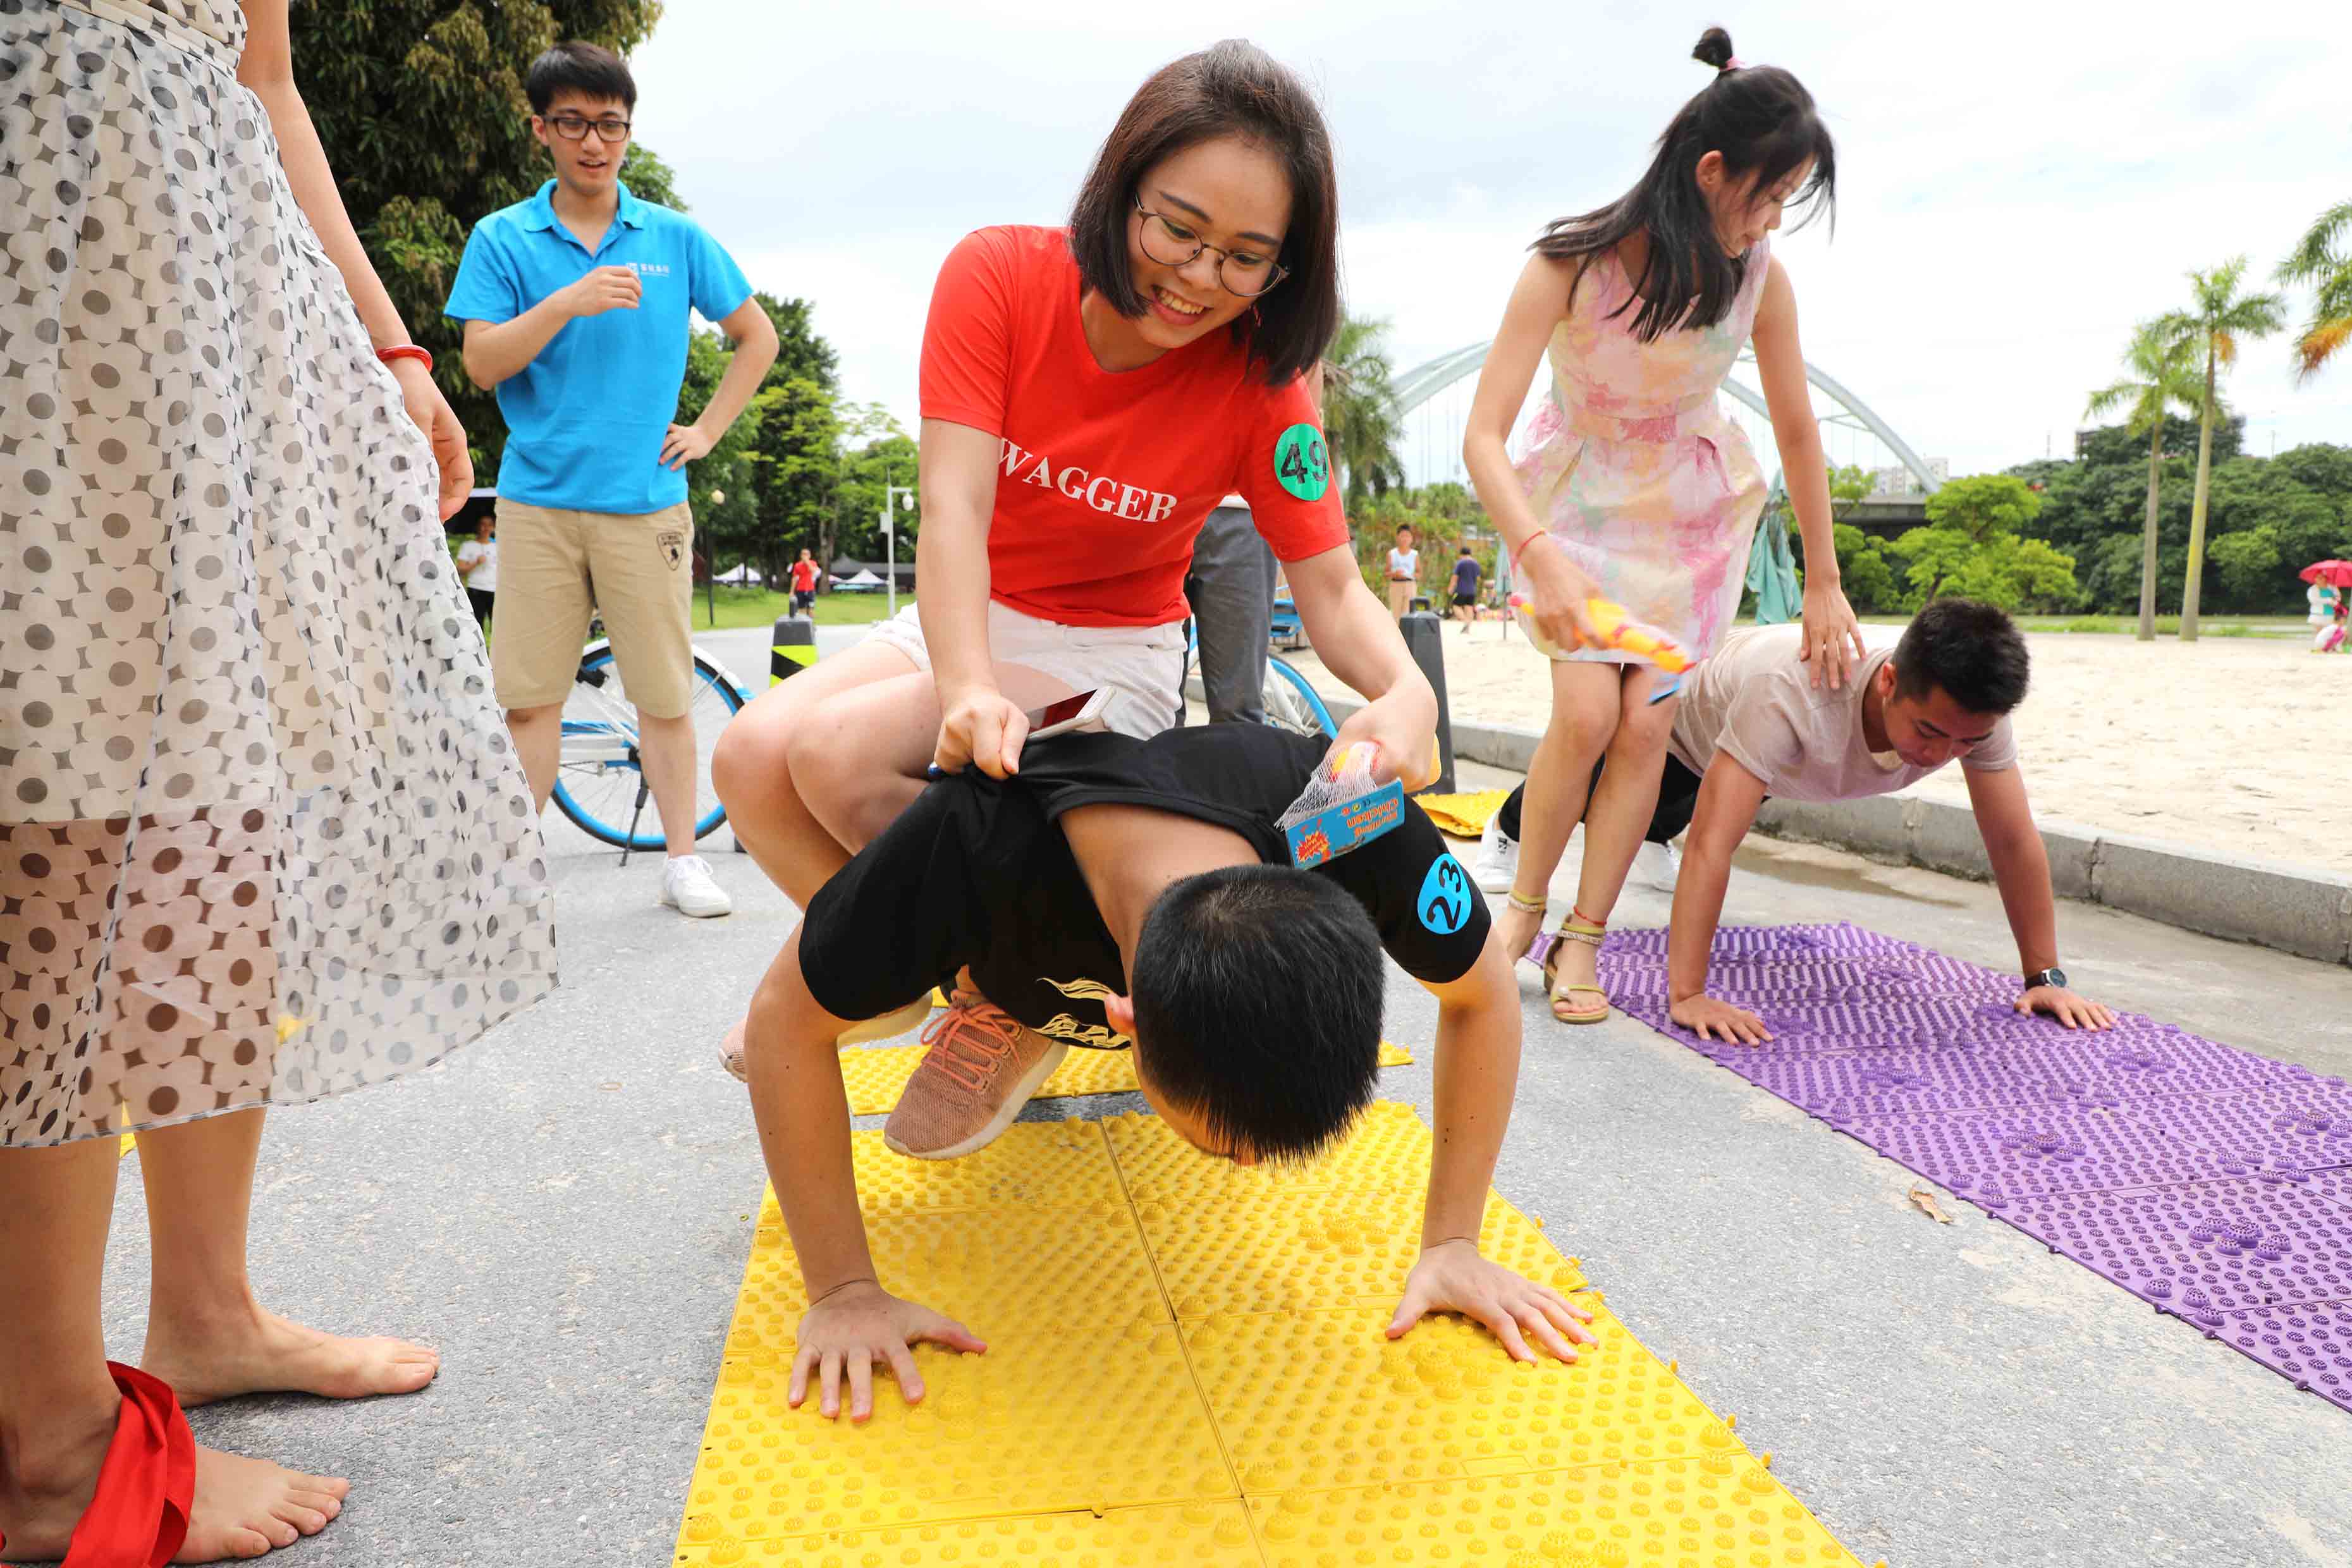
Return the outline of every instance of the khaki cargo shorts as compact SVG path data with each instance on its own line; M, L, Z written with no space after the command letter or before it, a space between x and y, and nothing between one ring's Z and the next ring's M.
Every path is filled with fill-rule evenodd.
M686 502L645 514L618 514L547 508L501 498L497 504L499 563L499 605L490 651L497 699L508 710L562 705L572 685L593 609L603 616L627 698L646 716L670 719L688 712L692 694L691 603L693 521Z

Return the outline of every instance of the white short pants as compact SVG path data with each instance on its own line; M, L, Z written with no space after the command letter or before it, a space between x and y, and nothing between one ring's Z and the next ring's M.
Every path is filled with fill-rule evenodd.
M1026 615L992 600L987 607L990 649L994 661L1028 668L1066 684L1073 692L1102 688L1112 692L1103 716L1108 730L1143 739L1172 727L1177 717L1185 647L1182 622L1150 626L1088 627L1066 626ZM911 605L877 626L872 638L901 650L926 674L932 668L917 608Z

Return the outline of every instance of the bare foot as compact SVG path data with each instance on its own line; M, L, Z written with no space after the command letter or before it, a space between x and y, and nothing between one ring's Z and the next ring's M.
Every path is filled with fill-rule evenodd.
M69 1435L52 1430L38 1435L60 1446L46 1455L0 1453L0 1561L35 1563L60 1560L67 1552L73 1529L89 1506L114 1431L116 1414L110 1408L79 1433Z
M174 1562L192 1563L253 1558L320 1531L340 1513L350 1484L342 1479L305 1475L271 1463L198 1447L190 1530ZM75 1530L90 1504L112 1432L111 1426L93 1441L54 1457L48 1475L73 1477L52 1489L32 1476L9 1478L13 1484L0 1488L0 1533L5 1533L6 1561L13 1563L55 1562L66 1556Z
M261 1556L270 1550L292 1545L300 1536L315 1535L340 1513L350 1486L347 1479L305 1475L268 1461L235 1456L198 1447L193 1511L187 1535L174 1563L203 1563Z
M414 1393L428 1384L438 1373L438 1354L432 1349L395 1339L340 1337L289 1321L257 1307L251 1317L222 1329L176 1331L165 1324L152 1323L142 1366L171 1385L184 1408L256 1392L299 1392L341 1399Z

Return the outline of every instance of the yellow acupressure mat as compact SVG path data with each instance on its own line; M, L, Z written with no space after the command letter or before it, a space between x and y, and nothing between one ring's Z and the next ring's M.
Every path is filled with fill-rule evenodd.
M852 1134L856 1175L878 1274L893 1290L960 1320L990 1345L981 1356L916 1348L929 1393L912 1408L877 1374L873 1419L861 1427L783 1403L805 1293L772 1194L765 1200L677 1539L677 1568L1854 1568L1855 1562L1715 1415L1587 1291L1597 1341L1574 1365L1514 1363L1476 1324L1433 1316L1397 1342L1382 1335L1412 1256L1432 1139L1408 1107L1381 1102L1328 1157L1298 1170L1244 1169L1197 1154L1150 1117L1015 1125L979 1154L943 1163L900 1159L873 1131ZM1584 1279L1528 1220L1494 1195L1481 1237L1490 1256L1567 1289Z
M855 1114L885 1114L893 1110L925 1052L921 1046L848 1047L838 1053L850 1110ZM1131 1051L1073 1048L1032 1098L1049 1099L1138 1090ZM1412 1058L1401 1047L1383 1040L1380 1052L1381 1067L1411 1065Z
M1508 795L1508 790L1497 789L1470 793L1422 795L1413 797L1442 832L1456 838L1477 839Z

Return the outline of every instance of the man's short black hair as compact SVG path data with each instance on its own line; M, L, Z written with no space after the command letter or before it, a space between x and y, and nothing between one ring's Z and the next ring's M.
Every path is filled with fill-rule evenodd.
M2022 702L2028 688L2030 658L2024 640L2007 613L1992 605L1960 598L1938 598L1922 608L1911 621L1893 654L1896 695L1916 700L1938 687L1968 712L1998 716L2009 714Z
M545 116L558 93L568 90L594 100L618 100L632 110L636 100L636 89L627 66L614 52L593 44L575 40L556 44L535 58L528 70L524 87L535 114Z
M1222 868L1172 883L1147 915L1130 966L1139 1070L1163 1099L1192 1112L1210 1137L1264 1160L1303 1159L1332 1142L1371 1099L1377 1077L1384 984L1380 938L1365 909L1344 888L1325 877L1286 866L1243 865Z

